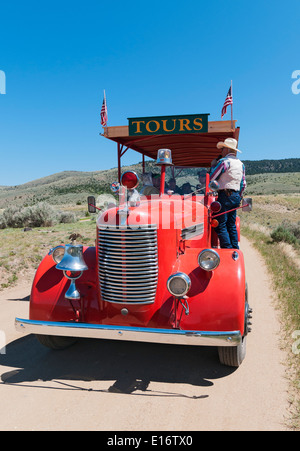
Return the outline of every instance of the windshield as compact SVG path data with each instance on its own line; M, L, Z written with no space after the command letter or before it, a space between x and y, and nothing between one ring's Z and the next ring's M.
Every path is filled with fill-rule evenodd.
M209 168L189 167L182 167L170 166L166 168L165 185L165 194L173 190L173 194L186 195L196 192L196 194L204 194L205 190L205 184L206 174L209 173ZM141 181L139 188L142 194L146 191L150 190L150 187L153 187L152 191L157 190L159 193L161 174L159 166L153 166L149 171L142 174Z

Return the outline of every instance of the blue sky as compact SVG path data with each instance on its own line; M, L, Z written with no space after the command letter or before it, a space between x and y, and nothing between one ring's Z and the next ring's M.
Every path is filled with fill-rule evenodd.
M104 88L107 96L109 125L127 125L127 117L210 113L209 120L220 120L220 114L231 80L233 80L233 113L241 128L239 146L243 152L240 158L248 160L299 158L300 96L292 93L292 72L300 69L299 40L300 2L231 0L156 1L58 1L29 1L2 2L0 8L0 69L6 74L6 95L0 94L0 185L16 185L65 170L93 171L115 167L117 163L115 144L101 137L100 114ZM123 164L140 161L139 155L130 150L123 159ZM230 109L224 119L230 117Z

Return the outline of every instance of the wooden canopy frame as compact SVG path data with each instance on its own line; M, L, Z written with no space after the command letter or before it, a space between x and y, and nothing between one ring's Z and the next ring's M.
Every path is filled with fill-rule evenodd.
M175 166L184 167L209 167L212 160L220 154L220 150L216 146L218 142L223 141L227 138L232 137L238 141L240 128L235 126L237 121L214 121L208 123L208 133L188 133L161 135L129 136L128 126L121 126L105 127L103 135L106 138L116 142L118 147L118 175L120 181L121 171L121 157L125 154L128 149L132 149L143 155L143 169L145 156L156 159L158 149L163 148L171 149L172 153L172 161Z

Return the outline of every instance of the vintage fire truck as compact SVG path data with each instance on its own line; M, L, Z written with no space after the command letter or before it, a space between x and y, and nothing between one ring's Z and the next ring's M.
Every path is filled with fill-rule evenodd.
M220 362L230 366L239 366L244 358L251 314L248 302L243 252L236 249L220 249L215 229L221 204L217 200L217 185L211 186L207 173L204 188L183 196L165 188L166 170L175 172L177 168L208 167L219 154L216 144L231 136L238 140L239 130L235 121L208 122L208 114L183 116L162 116L153 118L131 118L127 126L105 127L103 137L117 143L119 180L112 187L114 191L119 191L119 202L97 216L95 247L87 247L73 242L50 249L37 269L30 297L29 319L16 318L16 329L24 333L34 333L42 344L55 349L65 348L81 337L199 346L217 346ZM121 158L129 148L141 154L143 170L145 169L145 156L155 160L161 177L159 195L141 195L138 190L139 178L135 172L128 171L121 175ZM90 212L96 211L93 197L88 200ZM251 209L249 200L242 209ZM239 233L239 217L236 226Z

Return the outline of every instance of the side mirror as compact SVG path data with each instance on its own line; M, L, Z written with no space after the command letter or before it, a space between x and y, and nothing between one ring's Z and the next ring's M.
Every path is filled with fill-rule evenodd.
M94 196L88 196L87 203L88 201L88 212L91 213L96 213L96 201Z
M243 198L242 203L242 211L244 212L248 212L252 211L252 198Z
M111 191L115 194L117 194L119 192L120 188L120 184L117 182L113 182L110 186Z

